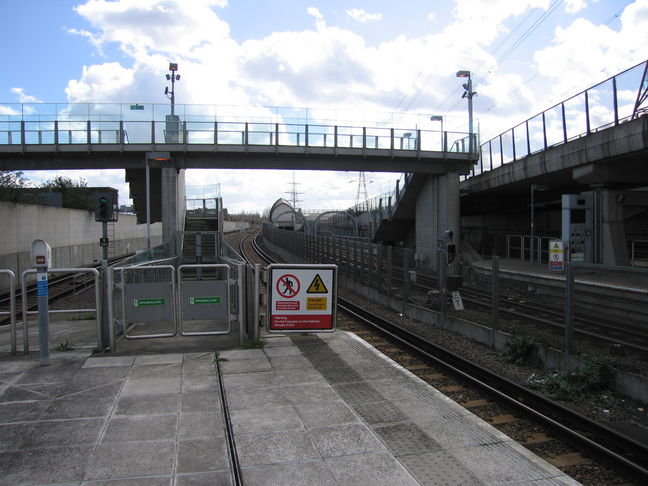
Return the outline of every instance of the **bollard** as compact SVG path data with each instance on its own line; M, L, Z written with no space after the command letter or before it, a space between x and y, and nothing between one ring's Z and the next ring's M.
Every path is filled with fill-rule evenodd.
M32 244L32 263L37 271L37 297L39 324L39 341L40 365L49 365L49 320L48 297L48 279L47 268L52 266L51 247L47 242L41 239L36 239ZM27 316L24 314L23 319L26 324Z

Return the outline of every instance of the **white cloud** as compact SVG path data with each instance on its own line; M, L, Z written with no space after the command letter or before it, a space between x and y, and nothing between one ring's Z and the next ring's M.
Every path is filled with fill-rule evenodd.
M383 16L381 13L370 13L362 9L354 8L345 10L348 17L363 23L370 21L378 21L382 20Z
M326 26L323 15L321 13L316 7L308 7L307 9L307 13L312 16L316 19L316 24L315 24L318 30L323 30Z
M648 0L637 0L625 8L620 17L621 29L617 31L605 25L596 25L588 20L581 18L575 20L565 28L557 26L552 45L535 53L534 59L540 74L551 79L553 90L557 97L572 94L621 71L639 62L648 58Z
M578 12L582 10L587 7L587 3L586 0L566 0L565 11L568 13L573 14Z
M17 97L19 103L39 103L42 101L37 98L33 96L29 95L25 93L23 88L14 87L9 91Z
M487 72L493 73L479 83L475 109L489 131L497 127L502 130L529 115L530 110L546 108L549 89L534 94L519 75L503 74L490 50L506 31L505 23L521 18L533 8L547 11L553 0L455 0L451 21L439 33L415 37L403 34L369 45L363 37L347 29L328 25L321 11L313 5L306 10L315 22L299 30L274 32L265 36L237 42L215 8L225 6L227 1L201 0L88 0L75 9L92 27L87 30L73 30L100 49L109 45L119 47L124 57L84 67L80 77L69 82L66 92L71 102L115 102L168 103L163 94L168 62L178 62L182 78L176 85L176 103L234 105L232 115L240 114L249 106L309 106L314 120L338 118L337 114L327 115L324 110L344 107L356 112L347 118L359 124L365 110L388 111L409 108L414 112L443 113L446 130L466 130L465 104L455 72L461 69L471 69L475 79ZM648 0L637 0L623 11L620 32L577 18L570 25L556 30L553 45L536 53L529 68L538 69L556 91L567 91L567 96L603 77L601 70L613 74L648 57ZM269 205L288 189L291 171L210 171L189 171L188 183L221 183L225 203L239 210L260 208L257 195L264 194L263 205ZM355 190L344 173L317 173L301 187L315 198L307 207L327 206L334 199L354 202ZM352 8L346 14L358 21L380 20L383 16ZM564 7L576 12L585 7L585 0L568 0ZM382 174L385 180L395 179L394 174ZM330 195L317 196L325 186ZM258 115L272 118L271 110ZM427 19L438 21L434 12Z
M116 100L115 99L128 100L127 92L131 88L134 78L135 70L125 68L116 62L100 64L89 66L83 66L82 73L80 80L70 80L65 91L70 102L86 102L90 100L97 102L108 102Z

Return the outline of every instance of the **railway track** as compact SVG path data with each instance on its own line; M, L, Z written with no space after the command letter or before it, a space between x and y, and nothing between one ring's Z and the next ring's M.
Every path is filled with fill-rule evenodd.
M339 321L339 327L356 333L390 357L523 445L584 484L648 484L648 445L616 431L552 401L471 361L452 353L384 318L374 314L347 300L339 298L339 309L345 318ZM256 243L254 233L250 233L245 244L241 241L241 252L250 256L250 247L268 261L274 260Z
M94 278L87 273L70 273L60 274L52 273L48 282L48 300L52 313L65 309L58 304L67 297L78 295L94 287ZM27 285L27 311L30 312L37 310L37 305L36 284ZM18 288L15 293L16 319L22 320L22 307L23 300L22 289ZM7 292L0 295L0 312L8 313L10 308L10 293ZM10 324L10 318L8 314L0 314L0 326ZM115 264L133 255L129 254L109 260L109 264ZM89 267L99 269L100 264Z
M623 346L627 349L640 354L648 355L648 336L644 330L628 325L622 325L618 320L614 321L608 320L602 318L597 320L578 316L575 320L575 333L593 343L600 343L606 346L614 344ZM509 295L504 295L499 297L499 311L501 315L534 323L541 328L552 330L558 335L563 336L565 331L564 318L564 307L560 309L545 305L541 305L528 302L524 299ZM462 301L472 309L483 310L489 315L492 311L492 298L490 292L470 285L464 285L461 289ZM436 279L429 277L424 277L424 281L417 285L424 292L437 289Z

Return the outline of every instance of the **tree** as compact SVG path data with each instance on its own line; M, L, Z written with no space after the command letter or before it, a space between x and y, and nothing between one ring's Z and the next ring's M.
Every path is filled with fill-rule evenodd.
M21 191L19 190L27 186L28 181L23 175L23 171L0 171L0 200L15 202L18 202L21 198Z
M39 186L42 190L52 193L61 193L62 197L62 206L68 208L91 210L94 206L93 194L86 190L88 182L84 179L80 178L76 181L68 177L62 176L57 176L52 179L41 182Z
M46 189L50 189L51 192L58 191L63 191L74 188L83 188L87 187L87 182L84 178L79 178L77 182L68 177L62 176L57 176L53 179L42 182L39 187Z

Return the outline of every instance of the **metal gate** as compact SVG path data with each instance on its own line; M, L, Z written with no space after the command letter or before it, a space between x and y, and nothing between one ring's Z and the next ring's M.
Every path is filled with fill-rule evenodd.
M179 297L180 302L179 309L179 318L180 334L184 336L215 335L223 335L231 333L230 290L230 267L225 264L187 264L178 267ZM227 329L215 330L195 330L188 329L187 321L208 321L215 320L216 326L224 321ZM220 278L224 273L225 279Z
M186 264L176 268L172 265L149 265L108 268L108 299L110 348L115 351L115 337L120 331L126 339L143 339L173 337L179 334L185 336L230 335L232 328L231 295L230 286L237 284L230 279L230 267L225 264ZM120 315L115 317L115 309Z

